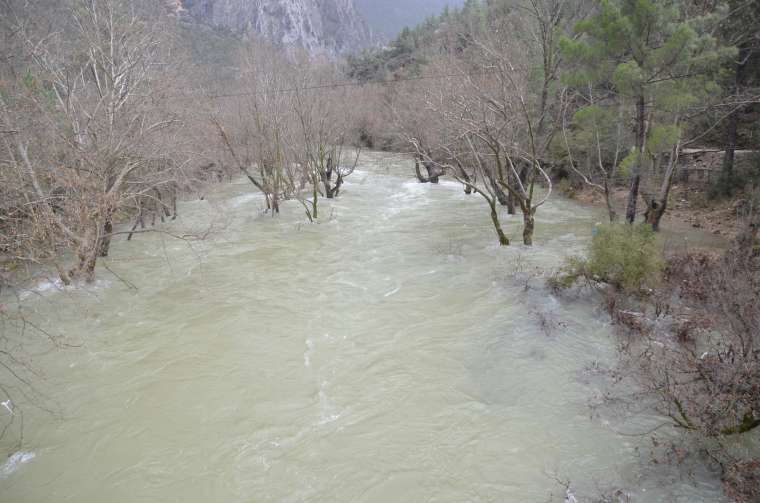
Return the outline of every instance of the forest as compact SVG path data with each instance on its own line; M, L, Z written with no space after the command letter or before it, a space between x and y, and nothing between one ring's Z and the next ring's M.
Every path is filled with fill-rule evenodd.
M481 244L540 258L551 239L540 228L554 215L553 201L569 201L598 209L604 217L581 252L531 274L542 284L514 294L532 310L531 288L567 302L598 306L613 329L617 355L612 364L596 370L603 387L592 408L602 416L627 417L645 411L659 420L651 430L637 434L655 445L646 461L717 473L727 502L760 502L760 259L760 3L756 0L469 0L402 32L386 45L334 60L186 20L169 3L150 0L0 0L0 379L0 401L11 414L0 419L0 456L21 451L23 436L10 404L45 401L35 393L35 363L18 337L41 337L58 351L68 344L36 321L26 293L46 279L63 288L85 288L108 276L129 283L109 268L108 259L120 245L136 241L194 243L213 239L214 225L183 231L174 224L188 201L205 200L226 185L243 181L246 192L262 195L261 213L273 222L297 211L299 223L326 233L346 192L362 170L362 155L379 152L405 156L411 181L432 190L456 183L456 195L478 202L475 210L490 232ZM680 225L703 227L725 241L719 249L674 249L663 236ZM561 472L555 481L567 502L644 502L617 485L581 499ZM445 207L426 209L426 224L434 228L449 217ZM318 279L320 257L311 259ZM331 311L332 298L318 308Z

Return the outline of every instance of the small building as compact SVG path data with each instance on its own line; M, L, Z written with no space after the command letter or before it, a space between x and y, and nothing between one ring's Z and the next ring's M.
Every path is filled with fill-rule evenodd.
M681 151L679 159L679 181L707 185L718 178L722 169L725 150L702 148L686 148ZM734 172L748 174L752 170L760 170L760 151L748 150L735 150Z

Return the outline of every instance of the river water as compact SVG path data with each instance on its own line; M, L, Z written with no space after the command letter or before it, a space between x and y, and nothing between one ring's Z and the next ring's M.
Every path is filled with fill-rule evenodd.
M566 255L582 252L598 213L557 197L537 212L536 246L498 247L484 201L449 181L437 186L415 183L408 160L369 152L346 183L340 199L322 204L321 224L307 224L300 204L287 202L276 219L262 214L262 198L244 181L218 187L204 199L183 203L180 218L167 227L177 233L212 231L205 240L183 242L155 233L116 243L107 264L123 281L101 268L96 285L76 290L43 289L26 300L39 324L63 336L75 347L35 355L36 384L50 413L26 405L24 449L0 469L0 501L9 503L264 502L545 502L565 498L555 479L570 480L578 497L621 485L634 491L637 502L721 502L719 483L709 476L687 479L674 472L646 469L646 439L621 434L647 428L656 420L647 416L623 423L591 416L588 404L599 394L600 384L584 370L590 365L615 362L615 341L609 322L593 302L554 297L531 272L557 266ZM505 217L505 231L518 244L520 218Z

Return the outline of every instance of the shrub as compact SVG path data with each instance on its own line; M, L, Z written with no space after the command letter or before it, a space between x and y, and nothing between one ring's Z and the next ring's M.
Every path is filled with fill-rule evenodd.
M588 250L588 258L572 257L568 258L562 268L550 281L551 286L561 289L571 287L577 280L582 279L606 283L623 290L631 292L639 292L656 285L659 281L665 264L662 249L650 225L607 224L598 226Z
M555 185L555 189L561 194L570 199L576 199L578 190L575 184L568 178L561 178Z

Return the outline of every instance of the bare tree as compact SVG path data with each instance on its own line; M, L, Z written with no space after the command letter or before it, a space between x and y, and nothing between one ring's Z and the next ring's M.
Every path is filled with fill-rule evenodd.
M320 196L330 199L338 196L345 178L353 172L358 161L360 149L356 153L352 166L342 165L343 147L348 142L347 138L354 133L350 130L355 124L350 107L351 99L350 92L346 87L332 86L333 77L338 71L332 64L317 64L302 58L296 66L297 77L294 93L293 107L300 141L300 164L305 170L306 177L311 185L311 209L307 209L307 216L311 219L318 219L318 200Z
M293 69L286 56L268 44L258 41L252 41L240 51L241 70L239 84L239 97L224 104L223 112L215 112L212 120L233 163L265 197L267 208L273 215L279 213L281 200L291 198L306 183L294 171L294 157L291 142L295 133L291 115L292 95L281 91L292 86Z
M523 243L532 246L536 211L548 198L552 190L552 182L546 170L546 161L542 157L542 138L536 129L536 113L530 99L530 63L522 58L520 47L507 40L495 37L485 42L478 42L476 46L482 55L482 67L489 72L485 77L477 78L471 73L466 76L466 80L475 95L486 104L498 123L496 135L485 135L485 128L480 128L484 141L499 144L504 157L504 169L498 171L499 183L515 200L523 215ZM547 190L543 197L537 197L536 186L542 179L546 184Z
M233 164L264 194L268 210L279 214L280 201L295 199L302 204L310 221L319 218L319 197L331 199L338 196L345 179L353 172L358 161L359 152L354 153L353 164L344 163L344 145L352 143L351 136L356 123L351 110L352 90L332 85L336 68L331 64L311 61L302 54L287 54L263 42L251 40L241 52L241 72L238 92L230 102L213 114L212 121Z
M500 245L504 246L511 244L500 223L498 206L505 196L497 180L501 177L495 172L502 169L499 142L487 144L488 135L492 129L488 118L489 112L482 101L470 93L464 80L458 77L451 77L440 81L437 85L427 85L422 96L426 121L424 126L417 125L414 131L407 132L408 141L414 147L416 170L419 174L419 162L423 164L428 172L428 180L446 173L458 180L465 188L465 192L479 194L488 205L492 223ZM428 139L426 144L417 136L421 131ZM447 66L446 62L442 61L440 66ZM489 151L489 147L497 152Z
M492 216L501 245L509 242L500 232L495 204L520 206L523 217L523 243L532 245L535 222L535 213L551 194L552 182L546 170L546 162L542 155L545 139L536 132L537 115L530 91L531 64L519 44L498 34L483 41L473 41L467 54L443 55L428 67L439 72L456 70L458 75L441 79L440 84L426 83L413 100L425 104L424 109L404 102L397 104L396 119L415 149L419 160L428 170L430 179L444 172L453 175L469 189L482 195L492 208ZM540 197L536 189L541 181L548 189ZM468 170L478 175L470 180ZM423 180L417 163L417 176Z
M78 261L71 269L59 271L65 283L78 279L93 280L97 258L108 253L115 215L139 206L138 201L166 192L176 181L185 166L185 160L165 156L180 121L176 113L162 103L173 83L171 44L165 16L157 16L151 5L134 2L117 2L113 0L78 0L67 12L64 27L43 36L29 31L19 12L16 25L32 61L22 93L3 99L0 105L6 123L19 125L17 134L5 136L6 162L22 177L27 197L59 244L74 251ZM34 123L24 122L26 112L34 115Z

